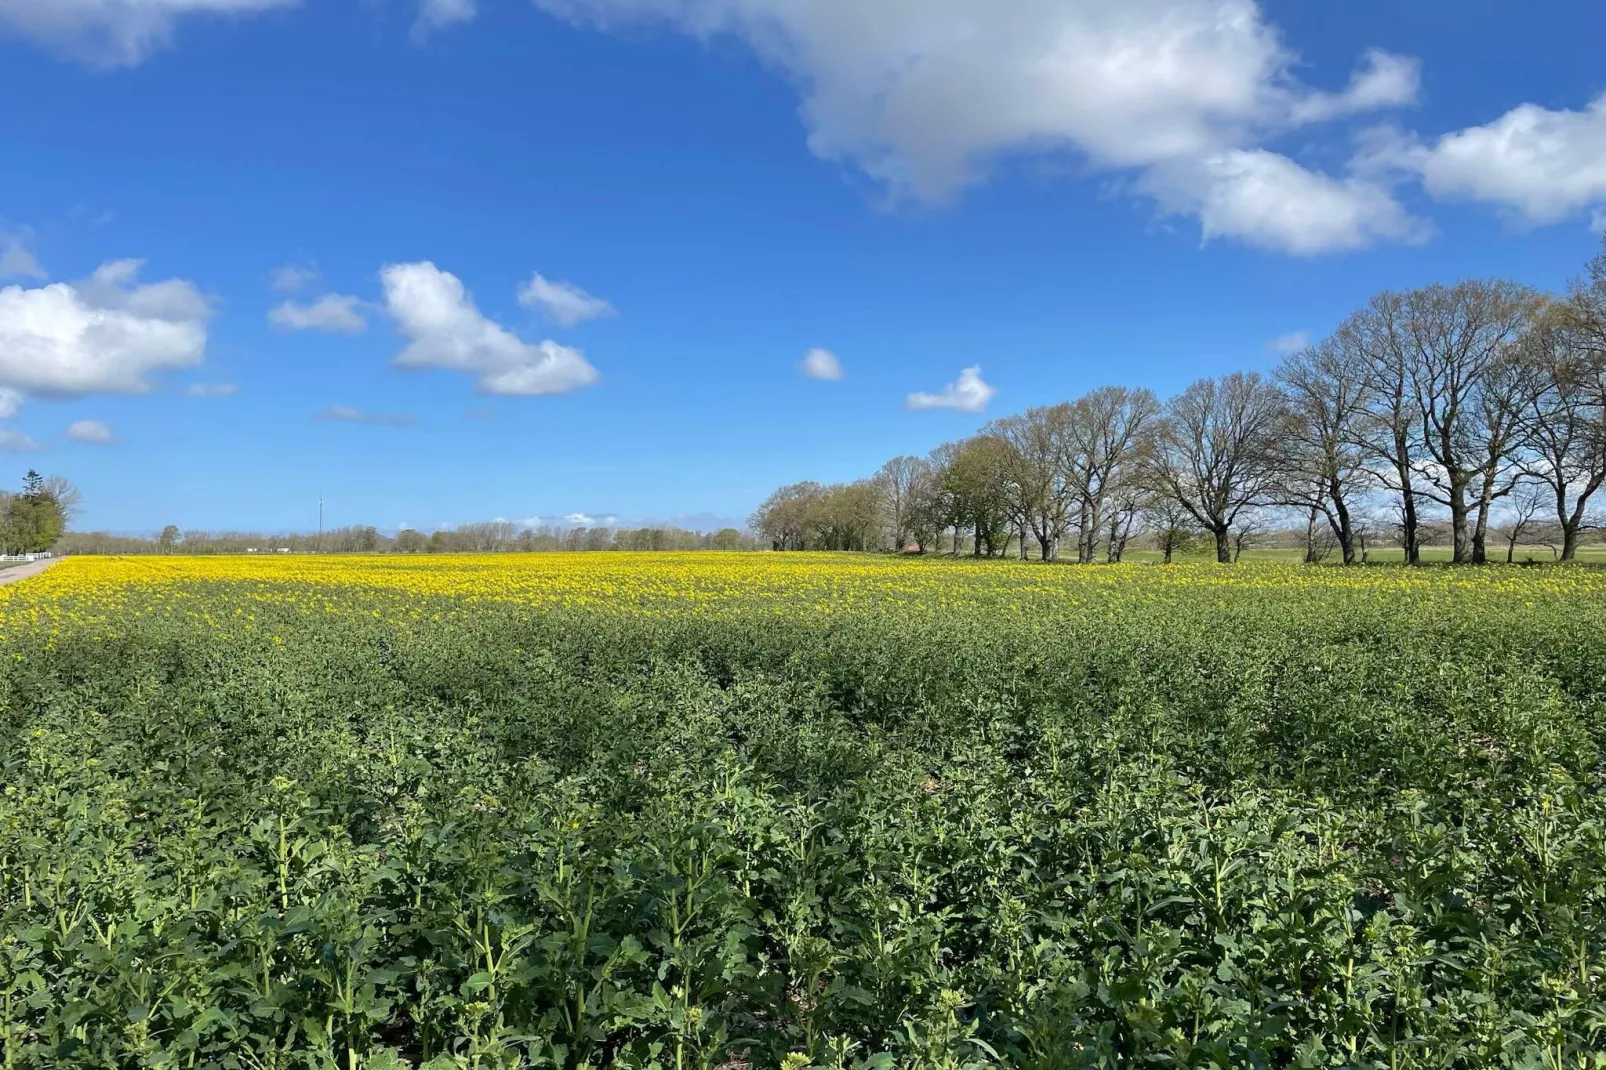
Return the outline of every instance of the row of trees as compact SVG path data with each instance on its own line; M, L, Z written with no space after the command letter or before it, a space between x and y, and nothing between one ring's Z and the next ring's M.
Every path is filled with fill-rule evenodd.
M59 540L59 550L77 554L230 554L290 552L295 553L386 553L521 552L635 550L639 551L746 550L759 548L756 538L730 527L710 534L673 527L622 529L606 527L525 527L503 520L446 528L429 533L404 528L393 537L382 534L375 527L359 525L331 529L318 534L271 534L240 532L183 531L172 524L150 539L97 532L70 534Z
M1201 533L1226 563L1272 510L1300 518L1310 558L1330 543L1346 564L1364 558L1368 537L1386 528L1414 564L1432 533L1443 527L1455 562L1483 562L1498 519L1556 543L1560 559L1572 560L1585 533L1601 525L1590 509L1606 477L1606 254L1605 248L1583 281L1559 298L1505 281L1468 281L1376 296L1322 341L1286 358L1270 377L1246 371L1198 381L1163 403L1149 390L1116 386L991 422L974 437L940 446L927 457L894 457L871 478L843 485L795 484L774 492L750 522L776 550L900 548L969 544L976 555L1035 550L1041 559L1119 560L1134 536L1144 533L1169 557Z
M7 555L38 553L50 550L60 540L77 508L80 493L63 477L46 478L30 469L25 476L22 488L16 493L0 491L0 551Z

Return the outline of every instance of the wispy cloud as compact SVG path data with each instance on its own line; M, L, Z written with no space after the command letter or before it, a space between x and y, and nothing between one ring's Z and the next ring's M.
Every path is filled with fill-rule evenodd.
M412 415L404 413L368 413L349 406L335 404L329 406L313 415L312 420L323 422L345 422L384 427L403 428L412 426L417 422Z
M86 419L73 422L64 431L68 438L81 443L96 445L107 445L114 441L113 431L109 424L99 420Z
M31 452L36 451L41 448L36 441L25 433L11 429L0 428L0 451L15 452Z
M572 327L587 320L615 315L617 311L610 302L592 295L572 283L550 281L537 272L518 292L520 305L543 309L552 320L562 327Z
M26 229L20 232L10 233L0 230L0 278L24 277L41 279L47 276L27 245L33 235Z
M1309 332L1300 330L1281 335L1268 342L1267 347L1270 352L1282 355L1290 355L1301 351L1309 347L1311 341Z
M198 383L190 385L187 392L190 396L198 398L215 398L236 396L239 392L239 388L236 384L227 383L205 384Z
M286 264L274 269L270 274L270 286L275 291L285 293L294 293L318 279L317 267L309 264Z
M838 357L829 350L821 348L812 348L805 355L799 366L805 376L818 380L837 381L844 379L844 369Z
M358 334L366 331L367 323L360 311L361 301L352 295L328 294L306 305L287 301L271 310L268 315L270 323L279 330L298 331L309 330L345 334Z

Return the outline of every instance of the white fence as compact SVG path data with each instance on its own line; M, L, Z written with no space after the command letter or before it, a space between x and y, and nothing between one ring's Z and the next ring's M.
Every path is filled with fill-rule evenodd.
M0 554L0 562L31 562L40 560L51 559L54 555L50 552L40 552L15 555L8 555Z

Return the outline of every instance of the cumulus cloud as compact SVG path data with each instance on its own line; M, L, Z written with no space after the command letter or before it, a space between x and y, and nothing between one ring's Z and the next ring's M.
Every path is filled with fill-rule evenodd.
M1417 96L1417 62L1373 49L1338 93L1312 89L1293 74L1297 59L1253 0L1016 0L1003 7L951 0L534 0L538 7L576 23L612 28L657 21L699 38L739 38L798 88L811 149L822 158L851 161L901 197L939 204L984 178L999 158L1020 152L1066 151L1095 169L1148 175L1154 168L1168 172L1163 180L1138 184L1137 189L1169 188L1166 210L1203 214L1210 233L1301 252L1347 248L1416 234L1386 188L1311 172L1260 147L1266 139L1308 124L1411 103ZM1285 202L1270 205L1271 221L1261 222L1242 198L1245 170L1274 174L1280 189L1314 190L1339 217L1310 236L1294 228Z
M980 365L963 368L956 382L948 384L940 393L912 392L907 398L907 408L917 411L944 409L967 413L982 413L996 393L996 389L982 379Z
M329 406L313 415L312 420L323 422L346 422L377 426L401 428L413 426L416 422L412 415L404 413L369 413L344 405L335 404Z
M96 445L110 444L114 438L113 431L109 424L103 421L86 419L73 422L64 431L68 438L78 442Z
M0 387L0 419L9 419L18 412L24 399L20 392L9 388Z
M838 357L831 351L821 348L811 348L800 363L800 369L805 376L816 379L834 381L844 379L844 370Z
M1268 344L1267 349L1275 354L1288 355L1299 352L1309 347L1310 343L1310 334L1306 331L1300 330L1281 335L1271 340Z
M1305 256L1341 250L1360 249L1382 240L1418 244L1433 236L1431 225L1408 214L1385 183L1354 176L1338 179L1307 169L1284 156L1263 150L1234 151L1175 166L1156 167L1140 182L1140 187L1154 196L1165 213L1197 216L1204 239L1230 237L1261 248Z
M46 274L25 243L31 238L31 234L25 230L19 233L8 233L0 230L0 278L30 277L43 279Z
M236 396L239 392L238 385L227 383L205 384L197 383L190 386L187 391L190 396L200 398L214 398Z
M27 395L70 397L96 393L133 394L148 392L150 374L200 363L204 352L209 304L192 283L176 279L148 284L138 282L141 261L127 260L106 263L87 280L26 288L14 285L0 289L0 385Z
M1453 132L1426 146L1401 138L1374 156L1401 168L1419 173L1428 191L1436 197L1477 201L1499 206L1522 222L1535 225L1555 223L1589 209L1606 208L1606 96L1604 92L1582 110L1549 110L1529 103L1518 106L1490 123Z
M549 340L529 344L483 315L459 279L429 262L389 265L380 272L388 312L410 343L395 360L403 368L443 368L475 375L479 392L488 394L537 395L562 393L593 383L598 375L580 351Z
M55 52L102 67L135 66L157 50L170 44L179 21L193 15L251 15L271 9L295 6L301 0L0 0L0 28L30 39Z
M433 32L473 20L477 14L476 0L422 0L417 18L412 27L411 35L415 44L424 42Z
M35 440L25 433L11 429L0 428L0 451L17 452L29 452L38 450L40 446Z
M586 320L617 314L616 310L608 301L593 296L575 285L565 282L551 282L538 273L519 290L518 297L521 306L542 308L550 318L563 327L572 327Z
M329 294L307 304L288 301L268 311L269 323L280 330L295 331L313 330L331 333L356 334L366 331L367 323L360 311L361 301L353 296Z

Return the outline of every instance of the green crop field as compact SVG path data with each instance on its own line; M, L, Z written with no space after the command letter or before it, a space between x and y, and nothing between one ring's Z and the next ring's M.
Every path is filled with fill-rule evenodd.
M0 595L0 1067L365 1068L660 1067L691 1070L827 1067L1606 1067L1606 573L1592 568L1308 568L1286 564L1075 567L834 555L618 555L71 560Z

